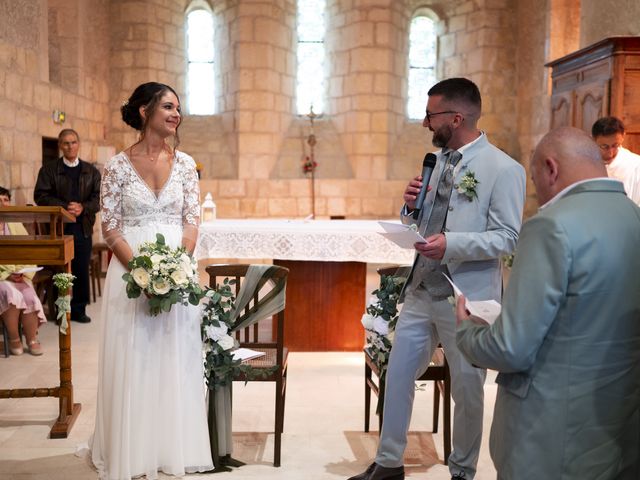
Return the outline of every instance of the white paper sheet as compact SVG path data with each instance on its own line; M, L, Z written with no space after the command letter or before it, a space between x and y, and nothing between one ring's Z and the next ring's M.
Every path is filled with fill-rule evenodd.
M43 269L43 267L25 267L14 273L22 274L26 273L37 272Z
M380 226L386 231L384 232L379 232L379 234L395 243L402 248L409 249L414 249L415 243L427 243L425 239L410 225L379 221Z
M232 355L235 360L239 359L243 361L248 360L266 355L265 352L256 351L246 348L238 348L232 352Z
M467 309L472 315L480 318L485 321L490 325L494 323L501 311L501 304L492 299L479 301L469 301L465 295ZM445 276L452 286L456 300L457 301L459 296L464 294L461 291L447 275Z

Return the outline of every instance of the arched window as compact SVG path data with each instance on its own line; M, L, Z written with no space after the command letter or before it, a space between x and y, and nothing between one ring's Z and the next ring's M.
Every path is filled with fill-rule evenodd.
M436 82L437 39L436 30L436 19L432 12L419 11L413 18L410 25L409 48L409 63L407 115L411 119L420 119L424 117L428 91Z
M312 105L315 113L322 113L324 109L325 78L324 73L325 49L324 45L326 0L297 0L297 77L296 102L298 114L308 114Z
M187 105L189 114L198 115L210 115L215 113L214 57L214 37L213 14L211 8L205 0L194 0L187 9L186 22L186 38L188 67L187 72Z

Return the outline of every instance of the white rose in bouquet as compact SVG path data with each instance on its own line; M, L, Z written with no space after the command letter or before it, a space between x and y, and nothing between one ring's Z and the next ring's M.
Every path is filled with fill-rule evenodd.
M153 282L152 281L152 286L155 293L159 295L167 294L170 290L170 283L163 279L161 279Z
M180 266L187 276L190 277L192 276L194 272L194 268L192 260L187 254L183 253L180 256L179 260L180 262Z
M195 275L196 271L192 265L190 264L181 263L180 267L183 272L188 279L193 279Z
M387 335L389 332L388 322L382 317L378 316L374 318L373 323L373 328L378 334L383 335Z
M148 286L150 281L150 277L148 273L144 268L139 267L132 270L131 274L136 284L140 287L144 289Z
M224 335L218 342L218 343L223 350L228 350L234 347L235 345L235 341L233 337L228 335Z
M181 270L176 270L171 273L171 278L174 282L175 284L180 286L188 284L188 280L186 275L184 271L180 269Z
M160 274L164 277L168 276L176 269L174 264L170 262L164 261L159 266L159 270Z
M361 322L363 326L366 330L372 330L374 327L374 318L371 314L365 313L362 317Z
M161 254L152 254L150 257L150 259L153 265L159 265L165 258L165 256Z
M217 327L212 325L208 325L204 327L207 337L214 341L219 342L223 337L227 336L228 329L227 325L222 323Z

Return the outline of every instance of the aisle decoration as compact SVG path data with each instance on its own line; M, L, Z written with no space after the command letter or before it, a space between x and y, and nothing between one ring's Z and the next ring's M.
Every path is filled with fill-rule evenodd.
M71 290L73 285L73 281L76 277L69 273L56 273L52 278L54 286L58 289L58 297L55 302L55 306L57 307L57 319L60 325L59 329L62 334L66 335L68 326L67 313L71 313Z
M147 298L151 315L156 316L162 312L169 312L174 304L190 305L198 305L205 293L198 283L197 263L186 251L184 247L172 248L166 245L164 235L157 233L155 242L146 242L141 244L139 248L139 255L135 256L128 264L129 271L121 276L126 283L126 290L128 298L138 298L143 292Z
M382 275L379 288L372 292L378 299L368 306L361 320L366 332L367 343L364 348L377 366L379 373L379 392L376 413L380 415L380 408L384 403L384 396L386 372L393 341L394 332L398 317L398 303L401 291L406 281L405 277L388 275Z
M252 379L259 375L265 375L263 371L254 369L251 365L243 363L240 359L236 359L233 353L239 346L237 339L231 334L235 331L231 317L232 312L237 311L234 309L235 299L231 287L236 281L225 278L222 285L218 285L216 289L207 289L205 296L207 299L204 305L201 328L204 347L204 372L207 385L209 389L217 389L231 385L233 378L242 373L247 379Z
M206 291L201 330L204 347L204 373L208 389L208 417L210 441L215 471L228 471L230 466L238 467L245 464L232 458L232 426L231 395L233 379L241 374L246 380L270 376L278 367L257 369L234 357L234 351L238 348L239 344L234 334L262 319L274 315L285 308L285 284L277 285L274 289L278 289L268 301L253 306L248 313L244 311L262 277L271 266L267 265L251 265L246 274L236 299L231 288L236 280L225 278L222 284Z
M370 304L366 309L361 321L366 331L366 343L365 348L379 369L381 382L384 378L392 345L395 327L398 317L398 299L407 278L384 274L381 279L379 288L371 293L378 298L375 302Z

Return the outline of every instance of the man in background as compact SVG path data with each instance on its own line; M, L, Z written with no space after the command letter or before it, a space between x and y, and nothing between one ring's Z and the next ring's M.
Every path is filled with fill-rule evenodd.
M621 120L612 116L598 119L592 126L592 137L600 149L601 158L605 164L608 176L619 180L623 182L626 193L636 204L640 205L640 155L635 154L622 146L625 136L625 129Z
M498 388L490 439L490 451L500 480L589 479L635 480L639 479L640 392L640 208L627 198L620 182L608 178L597 147L584 131L564 126L547 134L537 146L531 164L531 171L540 206L539 213L526 222L521 232L510 278L504 297L501 314L491 327L466 312L464 299L459 299L457 311L457 345L468 361L480 367L498 370Z
M67 223L64 227L66 235L74 235L74 257L71 265L72 273L75 277L71 305L71 320L86 324L92 320L86 314L86 306L89 301L89 267L92 250L92 236L96 213L99 209L100 189L100 174L96 167L78 157L80 141L77 131L70 129L63 129L58 136L58 146L63 155L58 160L47 163L39 171L34 192L34 200L38 206L59 206L64 208L77 218L75 223Z

